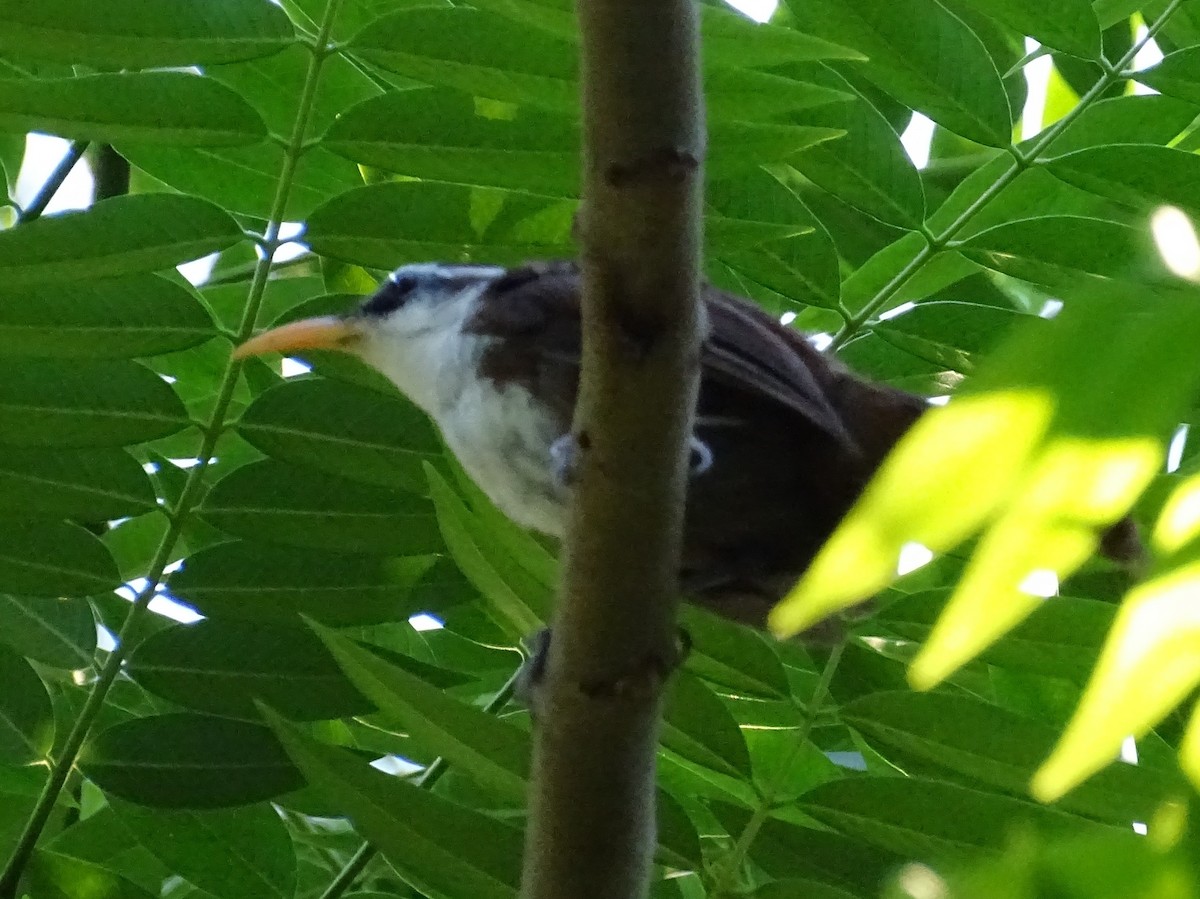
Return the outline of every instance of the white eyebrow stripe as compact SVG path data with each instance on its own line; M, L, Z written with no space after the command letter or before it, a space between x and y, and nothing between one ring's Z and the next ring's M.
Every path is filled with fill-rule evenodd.
M506 268L497 266L477 265L449 265L441 263L431 262L408 264L400 267L389 274L388 280L395 282L404 275L408 274L420 276L424 275L437 276L449 279L472 279L499 278L507 272Z

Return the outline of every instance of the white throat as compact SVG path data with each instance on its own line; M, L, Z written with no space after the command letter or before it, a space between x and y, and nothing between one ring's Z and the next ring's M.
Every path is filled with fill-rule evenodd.
M358 351L363 359L382 373L434 420L452 452L470 475L501 510L520 525L560 537L565 527L567 491L555 478L549 447L560 436L554 423L524 387L510 382L499 386L478 376L479 359L491 338L462 333L462 325L474 311L489 282L483 281L453 294L416 298L382 318L369 319Z

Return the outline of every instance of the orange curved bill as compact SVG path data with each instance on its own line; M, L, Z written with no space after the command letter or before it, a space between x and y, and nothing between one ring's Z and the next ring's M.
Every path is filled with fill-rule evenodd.
M235 349L232 356L235 360L271 352L287 354L310 349L347 350L347 344L361 336L357 326L345 320L334 317L317 317L286 324L256 335Z

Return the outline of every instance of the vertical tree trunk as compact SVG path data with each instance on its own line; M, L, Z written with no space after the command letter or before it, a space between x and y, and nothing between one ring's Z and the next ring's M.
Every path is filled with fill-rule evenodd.
M698 9L693 0L577 0L581 27L584 141L583 198L579 235L584 275L582 381L574 428L579 447L575 498L565 550L564 581L542 690L523 884L525 899L627 899L646 895L654 846L654 779L662 690L678 659L675 606L688 450L697 385L701 326L698 300L704 136L698 57Z

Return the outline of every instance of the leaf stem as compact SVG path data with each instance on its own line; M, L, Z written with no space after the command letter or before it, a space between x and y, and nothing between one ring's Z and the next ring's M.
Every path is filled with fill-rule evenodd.
M41 216L74 167L83 156L89 145L89 141L75 141L70 146L56 167L27 206L21 209L17 217L17 225L25 224Z
M844 640L835 644L818 680L807 708L804 712L791 746L780 764L773 781L761 791L758 806L742 831L730 853L723 858L718 876L724 883L718 883L717 895L727 890L733 885L733 879L748 853L761 828L769 817L794 761L806 744L828 693L830 685L842 658L845 644Z
M198 502L202 481L225 425L241 365L231 360L226 366L212 413L202 432L201 445L196 454L199 463L191 468L176 506L171 512L169 525L149 565L146 585L138 592L117 637L116 645L101 669L91 691L66 740L0 878L0 899L15 899L21 877L88 734L102 708L109 690L119 675L135 628L151 601L174 552L186 521ZM313 110L324 54L312 55L299 100L291 139L276 187L265 237L266 246L257 264L238 332L240 340L251 333L260 310L285 209ZM328 40L341 0L328 0L321 28L322 41Z
M1115 82L1121 79L1125 69L1142 49L1161 29L1184 0L1170 0L1162 14L1118 61L1105 69L1103 75L1080 99L1074 108L1035 139L1027 151L1021 152L1014 147L1009 149L1014 158L1008 168L977 198L938 234L922 229L927 244L853 316L834 337L827 351L835 352L858 334L871 317L888 303L918 271L948 246L949 242L970 222L972 218L1014 181L1021 173L1032 166L1052 142L1056 139Z
M318 899L337 899L346 892L379 851L369 843L364 842ZM500 711L514 695L517 683L524 667L520 666L497 692L483 710L489 714L494 714ZM421 789L431 789L450 768L450 764L444 757L438 757L432 761L415 783Z

